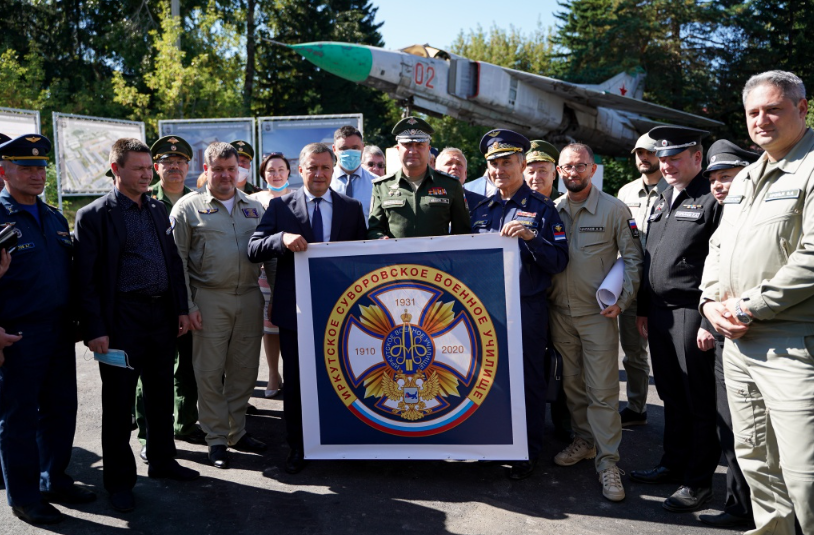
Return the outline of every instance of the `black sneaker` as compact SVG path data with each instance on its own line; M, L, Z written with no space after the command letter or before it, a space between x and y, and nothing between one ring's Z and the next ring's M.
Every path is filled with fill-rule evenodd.
M622 427L630 427L643 425L647 425L647 412L645 411L641 413L636 412L628 408L624 408L620 413L621 419L621 423Z

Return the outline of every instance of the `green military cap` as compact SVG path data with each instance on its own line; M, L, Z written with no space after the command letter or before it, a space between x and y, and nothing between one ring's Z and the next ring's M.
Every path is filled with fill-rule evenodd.
M423 119L416 117L408 117L398 122L394 127L392 131L396 138L396 142L429 142L432 133L434 133L434 129Z
M177 155L185 158L191 161L193 152L191 147L186 140L178 136L172 135L168 135L157 140L151 147L151 153L154 161L158 161L164 158Z
M247 142L240 140L236 140L229 143L237 150L239 156L244 156L252 160L254 160L255 152L252 146Z
M559 157L559 152L554 145L543 140L532 140L530 149L526 154L526 160L528 163L537 162L549 162L556 163Z

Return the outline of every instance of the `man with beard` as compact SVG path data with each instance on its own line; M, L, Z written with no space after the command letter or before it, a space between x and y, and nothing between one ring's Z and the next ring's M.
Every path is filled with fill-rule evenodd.
M650 370L647 352L647 340L641 337L636 327L637 305L635 300L631 305L619 318L620 342L625 355L623 361L627 382L627 406L621 413L622 426L627 427L647 424L646 409ZM663 179L656 154L656 142L648 134L644 134L638 140L632 152L634 156L637 169L641 172L641 176L620 188L617 197L625 203L631 211L639 229L642 248L646 247L648 224L647 218L660 194L667 188L667 183Z
M572 143L561 150L558 169L568 192L554 203L564 224L569 246L569 263L566 270L554 276L549 293L551 340L564 359L563 381L575 437L573 443L555 456L554 462L561 466L571 466L584 459L596 459L595 463L605 498L612 501L622 501L625 494L617 464L622 433L620 416L618 412L619 387L618 366L618 329L617 318L633 301L641 276L642 251L635 220L624 203L592 186L591 179L596 170L592 150L586 144ZM624 263L623 289L616 303L600 310L595 293L620 255Z

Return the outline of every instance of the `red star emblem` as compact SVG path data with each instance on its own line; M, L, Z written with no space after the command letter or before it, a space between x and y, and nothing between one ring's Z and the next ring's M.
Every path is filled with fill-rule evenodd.
M619 89L621 95L624 96L626 95L627 91L624 84L622 84L622 85Z

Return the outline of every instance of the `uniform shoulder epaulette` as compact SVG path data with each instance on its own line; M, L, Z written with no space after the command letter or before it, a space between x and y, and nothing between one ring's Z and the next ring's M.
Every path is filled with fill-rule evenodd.
M531 190L530 195L536 199L541 201L551 206L553 206L553 202L550 198L543 194L535 190Z
M438 176L441 177L455 181L459 181L457 178L442 171L436 169L432 171L434 172L433 173Z
M392 174L386 175L372 180L371 183L374 184L380 183L392 178L396 175L394 173Z
M53 211L57 212L58 213L62 213L58 210L60 209L56 206L51 205L47 203L44 204Z

